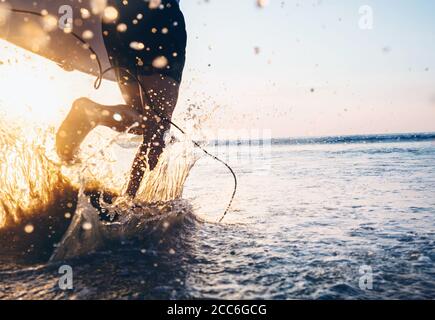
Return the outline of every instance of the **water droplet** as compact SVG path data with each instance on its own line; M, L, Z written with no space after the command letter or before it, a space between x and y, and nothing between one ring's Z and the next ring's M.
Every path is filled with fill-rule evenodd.
M122 121L122 116L120 114L116 113L113 115L113 118L114 120L119 122Z
M149 3L149 8L151 9L155 9L159 8L161 4L161 0L150 0Z
M80 11L82 19L86 19L90 18L91 14L89 10L85 8L81 8Z
M97 15L103 12L107 5L107 0L91 0L90 3L91 9L93 14Z
M103 18L104 22L108 23L113 22L117 19L119 15L118 11L115 7L109 6L104 9Z
M82 35L82 38L85 40L89 40L93 38L94 36L93 32L90 30L85 30Z
M145 47L146 46L142 43L140 42L134 41L130 43L130 47L135 50L138 50L139 51L144 49Z
M128 27L127 26L125 23L120 23L119 25L118 23L117 30L119 32L126 32Z
M161 69L165 68L168 64L168 61L166 57L162 56L161 56L154 59L152 64L154 68Z
M82 224L82 226L83 230L88 231L92 229L92 224L90 222L86 222Z
M67 133L63 130L59 131L59 135L62 139L63 138L67 137Z
M33 232L34 230L34 226L30 224L27 224L24 229L25 232L29 234Z
M58 24L58 20L54 16L50 15L45 15L43 18L43 27L44 31L49 32L53 31L57 28Z

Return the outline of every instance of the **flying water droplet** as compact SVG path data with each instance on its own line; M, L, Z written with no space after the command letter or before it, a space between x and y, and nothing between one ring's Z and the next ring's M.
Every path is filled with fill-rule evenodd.
M145 47L146 46L142 43L140 42L134 41L130 43L130 47L135 50L138 50L139 51L144 49Z
M103 18L104 22L106 23L110 23L114 22L118 18L119 14L117 9L115 7L109 6L104 9Z
M154 59L152 64L154 68L161 69L165 68L168 64L168 61L166 57L162 56L161 56Z
M27 224L24 229L25 232L29 234L32 233L33 233L34 229L34 226L31 224Z

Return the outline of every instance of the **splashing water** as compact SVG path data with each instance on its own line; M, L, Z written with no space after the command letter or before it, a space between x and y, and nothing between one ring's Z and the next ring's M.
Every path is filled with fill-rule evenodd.
M59 191L65 188L69 185L68 179L61 174L60 167L53 162L47 157L47 153L43 143L45 139L43 133L33 132L34 134L24 133L22 128L13 126L0 118L0 151L2 155L0 159L0 182L1 186L0 193L0 228L4 228L8 225L20 223L23 217L33 214L36 211L42 211L52 204L59 195Z
M122 97L114 95L116 84L107 82L99 93L88 93L92 88L93 78L79 73L66 73L52 63L2 42L3 49L0 54L1 70L0 86L11 93L0 97L0 149L2 156L0 160L0 242L7 244L12 237L16 243L25 242L23 246L10 246L24 252L38 252L36 244L47 245L51 248L63 239L57 255L67 257L93 249L91 242L98 243L113 236L134 235L144 229L135 229L129 222L140 217L142 222L150 221L161 214L183 212L186 205L179 205L185 182L191 169L202 154L196 152L188 137L176 137L168 135L168 143L154 171L146 173L134 203L120 195L108 209L120 213L122 218L118 223L118 229L123 231L111 233L114 228L100 223L94 209L84 194L86 190L104 190L119 195L124 193L134 155L140 142L128 134L116 134L105 128L96 128L84 142L79 157L82 162L65 168L60 164L54 148L55 128L75 98L85 96L110 104ZM203 140L202 128L212 114L184 116L184 124L196 139ZM25 88L26 95L16 94L19 88ZM80 239L76 244L71 244L74 238ZM125 226L119 229L120 222ZM132 206L139 208L133 211ZM106 231L98 232L102 228Z
M85 189L99 188L110 189L115 193L122 194L122 187L113 185L117 162L109 158L110 150L117 139L109 140L103 150L93 150L94 154L87 154L90 150L83 150L81 157L83 162L69 168L62 168L59 163L50 159L53 154L53 130L44 131L40 130L35 133L2 122L0 128L0 150L4 156L0 160L1 175L0 180L2 187L0 191L0 230L18 226L27 233L34 233L32 224L29 228L21 225L29 219L38 219L40 215L64 217L69 212L75 213L66 235L56 250L53 259L63 259L87 253L99 247L105 240L117 237L133 236L137 233L144 232L145 228L137 228L140 223L145 225L149 222L178 215L185 206L175 205L181 197L184 184L190 171L197 159L191 144L179 140L168 144L155 170L146 174L137 197L133 202L125 196L119 196L114 204L106 208L116 210L122 218L113 225L100 223L97 213L84 194ZM78 193L75 203L65 198L72 192ZM93 145L101 146L105 143L101 141ZM127 182L128 171L124 175ZM59 202L66 205L58 206ZM100 141L104 137L97 137ZM134 211L131 206L137 207Z
M143 236L158 229L162 229L164 231L177 221L179 217L192 211L188 203L181 200L184 184L192 167L198 158L194 153L190 143L179 141L168 145L162 155L156 168L151 172L146 173L137 196L134 201L125 196L119 196L113 204L104 206L110 213L119 213L119 218L113 223L101 223L86 197L80 194L75 216L64 238L52 256L51 261L63 260L82 255L103 247L105 243L116 240ZM85 165L86 171L91 167ZM83 182L82 186L87 183Z

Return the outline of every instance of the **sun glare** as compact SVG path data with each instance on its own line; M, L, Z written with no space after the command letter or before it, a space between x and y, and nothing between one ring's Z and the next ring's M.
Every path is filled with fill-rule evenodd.
M122 98L118 92L116 84L105 81L103 87L98 92L93 89L93 83L96 78L77 72L67 72L52 62L1 40L0 45L0 86L2 94L0 98L0 149L2 156L0 162L2 188L0 192L0 229L8 222L8 216L11 223L19 221L22 214L32 213L34 209L48 204L52 199L53 190L64 187L63 177L60 171L60 167L48 159L53 148L53 129L56 130L75 99L86 96L102 103L115 104Z
M120 98L114 83L106 82L98 93L93 88L94 77L77 72L67 72L51 61L17 47L0 39L0 87L3 93L0 97L0 112L10 119L28 121L36 123L38 127L51 126L57 126L70 107L73 101L79 97L86 96L100 100L111 101L114 105Z

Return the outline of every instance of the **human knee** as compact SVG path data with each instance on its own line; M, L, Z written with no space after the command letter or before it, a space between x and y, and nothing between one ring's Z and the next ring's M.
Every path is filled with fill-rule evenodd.
M85 97L81 97L77 99L73 102L73 108L77 109L80 108L84 108L90 104L94 103L89 99Z

